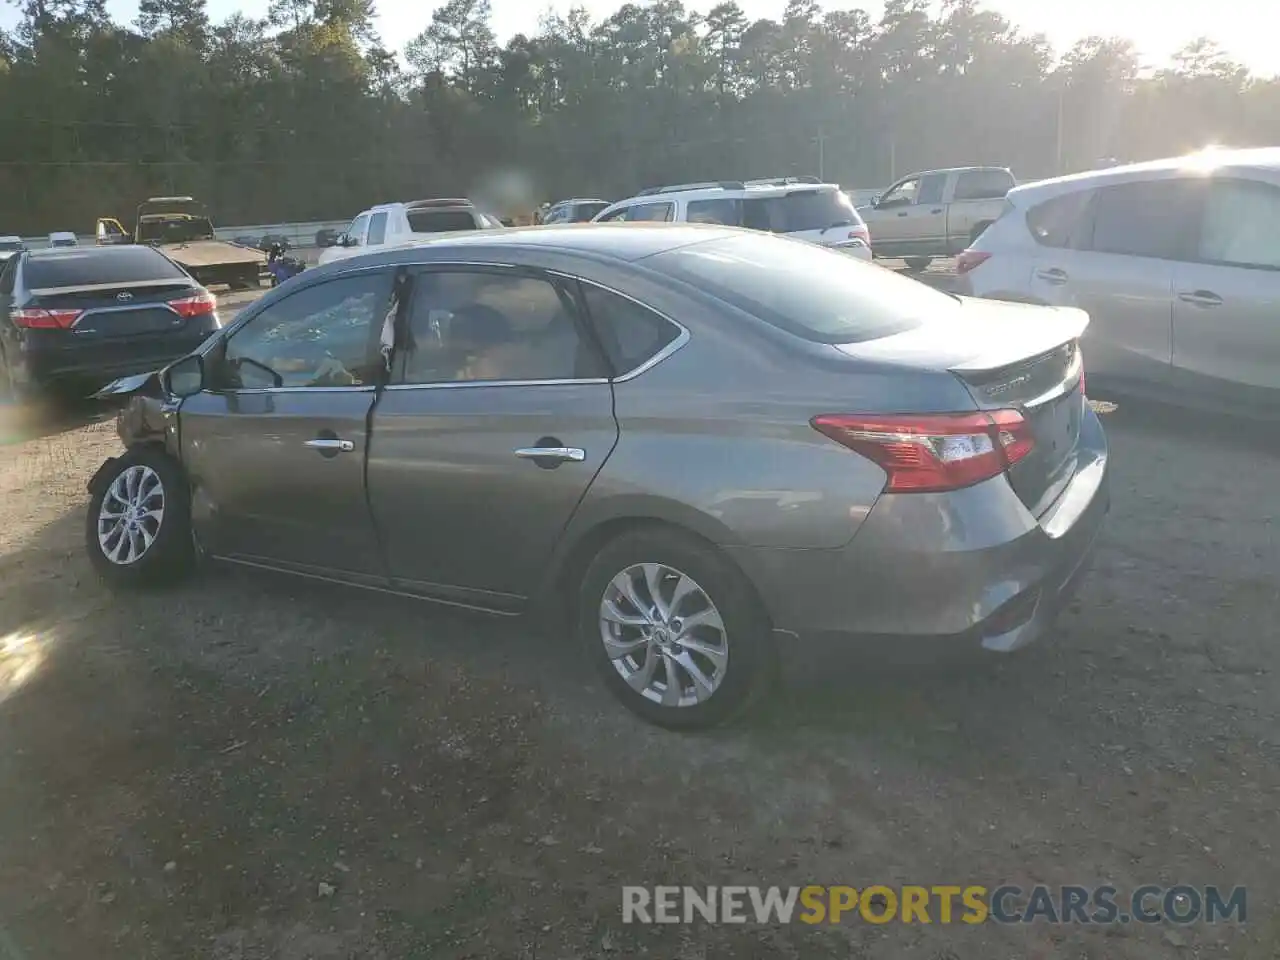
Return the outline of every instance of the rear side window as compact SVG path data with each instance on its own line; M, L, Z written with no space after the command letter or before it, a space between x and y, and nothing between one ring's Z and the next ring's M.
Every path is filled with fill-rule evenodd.
M72 250L52 256L30 256L24 270L24 286L33 289L65 287L95 284L110 284L149 280L182 280L187 276L177 265L153 249L143 245L138 246L96 249L90 248Z
M957 299L883 268L857 261L844 254L799 241L747 234L673 249L649 258L646 263L803 339L823 343L851 343L879 338L916 328L926 319L944 318L961 308Z
M1218 180L1210 186L1201 229L1197 259L1209 263L1276 270L1280 270L1280 190L1266 183L1243 180Z
M389 215L385 212L381 212L373 215L370 221L369 232L367 243L369 245L377 245L381 244L385 241L387 217Z
M427 209L407 211L407 217L411 231L415 233L438 233L476 230L477 226L475 217L470 210L452 210Z
M582 288L589 315L615 375L622 375L634 370L649 360L679 336L681 330L651 310L627 298L584 282Z
M998 170L975 170L960 173L954 194L954 200L998 199L1005 196L1014 185L1013 177L1008 171Z
M1129 183L1101 188L1095 191L1091 205L1091 228L1077 246L1097 252L1162 259L1177 259L1186 252L1187 241L1194 231L1203 181L1169 179Z
M0 269L0 294L8 294L13 291L16 272L16 262L18 258L16 256L8 259Z
M687 218L689 222L739 226L742 222L742 201L735 198L714 198L710 199L689 201L687 208Z
M1056 248L1069 248L1086 223L1085 218L1092 195L1092 191L1084 190L1047 200L1027 210L1026 219L1028 228L1035 240L1041 245Z
M649 203L635 205L629 208L627 217L628 221L654 221L661 222L673 220L674 206L671 202L662 202L660 203Z

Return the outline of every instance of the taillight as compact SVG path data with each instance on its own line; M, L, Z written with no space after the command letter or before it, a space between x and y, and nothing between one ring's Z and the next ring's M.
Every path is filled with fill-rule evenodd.
M810 422L814 428L830 438L878 464L887 474L886 492L936 492L960 489L999 475L1032 452L1034 442L1029 424L1019 412L1009 408L994 411L950 414L896 415L819 415Z
M82 314L83 310L64 309L24 308L12 311L10 316L15 326L28 329L66 329L71 327Z
M988 260L992 256L990 252L966 249L957 256L956 265L957 276L966 274Z
M168 305L183 318L189 318L211 314L216 310L216 299L209 291L202 289L194 295L178 299L169 300Z

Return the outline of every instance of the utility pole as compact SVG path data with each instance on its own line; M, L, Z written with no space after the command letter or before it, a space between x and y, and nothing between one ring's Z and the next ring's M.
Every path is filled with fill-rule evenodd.
M1066 84L1064 83L1059 87L1058 98L1056 142L1056 174L1061 176L1065 173L1063 161L1064 145L1064 125Z
M818 177L825 182L825 134L823 128L819 126L817 135L818 157Z

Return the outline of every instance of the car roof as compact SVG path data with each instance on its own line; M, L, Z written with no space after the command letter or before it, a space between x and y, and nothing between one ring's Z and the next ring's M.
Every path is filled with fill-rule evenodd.
M676 248L741 233L739 229L714 225L648 223L608 223L604 224L571 224L509 228L438 235L383 246L369 252L332 261L306 273L337 272L356 263L369 264L411 262L415 251L433 250L432 259L447 259L448 251L466 252L484 249L485 255L501 259L503 250L547 250L632 262Z
M1192 174L1206 175L1223 171L1250 171L1280 174L1280 148L1276 147L1230 149L1210 149L1196 153L1087 171L1021 185L1010 191L1009 199L1016 202L1055 196L1083 188Z
M17 235L0 235L0 241L5 242L21 242L22 238Z
M363 212L368 213L393 210L442 210L475 209L475 204L467 198L441 198L391 202L376 205Z

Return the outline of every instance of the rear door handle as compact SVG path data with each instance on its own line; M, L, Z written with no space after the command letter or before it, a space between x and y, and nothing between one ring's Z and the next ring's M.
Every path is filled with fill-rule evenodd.
M1058 285L1066 283L1068 279L1066 272L1058 268L1043 268L1035 271L1035 277L1049 283Z
M1207 290L1195 290L1197 291L1178 293L1178 299L1186 303L1203 308L1210 308L1223 305L1223 300L1219 295Z
M336 438L317 438L303 442L305 447L323 452L354 452L354 443L348 440Z

